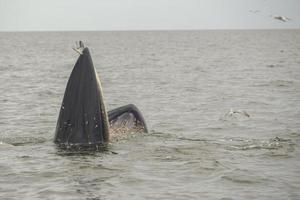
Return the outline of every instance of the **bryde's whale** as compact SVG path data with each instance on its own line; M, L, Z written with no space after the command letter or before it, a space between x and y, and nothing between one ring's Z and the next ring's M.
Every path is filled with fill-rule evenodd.
M110 133L114 132L119 129L134 131L138 131L147 132L147 127L144 119L141 113L137 107L131 104L117 108L108 112L106 111L100 79L93 64L89 49L80 42L80 47L75 49L80 55L72 71L68 81L61 106L56 128L54 142L60 146L65 147L105 147L110 140Z

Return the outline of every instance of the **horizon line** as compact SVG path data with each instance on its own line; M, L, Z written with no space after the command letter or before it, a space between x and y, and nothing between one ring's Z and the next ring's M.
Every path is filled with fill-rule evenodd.
M240 31L265 30L300 30L300 28L230 28L226 29L220 28L214 28L210 29L116 29L88 30L0 30L0 33L20 33L39 32L136 32L165 31Z

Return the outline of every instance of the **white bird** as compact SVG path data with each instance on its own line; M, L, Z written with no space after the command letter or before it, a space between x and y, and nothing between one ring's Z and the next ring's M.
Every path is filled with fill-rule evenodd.
M253 13L257 13L261 11L259 10L249 10L249 12Z
M83 42L81 41L80 40L78 45L78 43L76 43L76 47L72 47L72 49L81 55L83 54L84 46Z
M277 20L279 20L283 22L286 22L292 19L289 18L284 16L282 16L277 15L273 16L275 15L270 16Z
M229 112L224 115L226 116L230 116L230 117L234 115L234 114L238 114L243 115L247 117L251 117L250 116L246 111L240 110L234 110L231 108Z

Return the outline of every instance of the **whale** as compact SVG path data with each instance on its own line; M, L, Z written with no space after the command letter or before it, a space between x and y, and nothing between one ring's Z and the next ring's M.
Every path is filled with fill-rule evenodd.
M129 104L112 110L107 112L104 100L103 90L99 76L93 63L89 49L87 49L80 40L78 48L74 49L79 55L68 80L60 110L55 131L54 143L61 147L65 147L69 148L74 147L85 148L106 147L115 132L127 132L131 131L148 133L147 126L140 110L133 104Z

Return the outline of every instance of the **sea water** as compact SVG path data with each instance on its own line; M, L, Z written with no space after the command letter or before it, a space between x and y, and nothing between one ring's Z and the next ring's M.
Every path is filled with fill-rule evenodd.
M244 31L184 31L90 32L34 32L0 33L0 198L5 200L16 199L119 199L294 199L300 199L300 30L246 30ZM108 110L130 103L135 104L142 112L150 130L149 134L133 134L110 144L106 152L69 152L58 149L53 143L53 138L59 111L67 81L78 55L72 48L79 39L83 41L89 48L103 86L105 101Z

